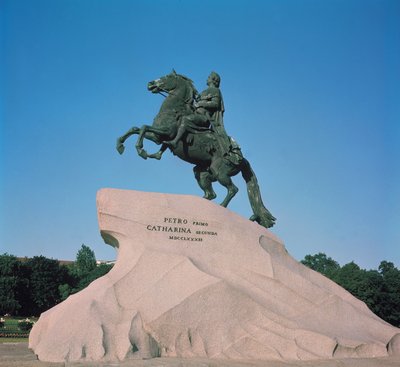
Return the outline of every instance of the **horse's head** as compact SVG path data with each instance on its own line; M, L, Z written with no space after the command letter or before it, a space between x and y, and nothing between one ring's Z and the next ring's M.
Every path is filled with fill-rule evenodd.
M175 71L172 71L171 73L167 75L155 80L148 83L148 90L152 92L153 93L158 93L163 91L165 92L169 92L173 90L177 87L179 76Z
M186 104L191 104L198 93L193 84L192 80L183 75L177 74L174 69L170 74L167 75L155 80L148 83L148 90L154 93L167 92L171 97L175 97L179 99L183 99Z

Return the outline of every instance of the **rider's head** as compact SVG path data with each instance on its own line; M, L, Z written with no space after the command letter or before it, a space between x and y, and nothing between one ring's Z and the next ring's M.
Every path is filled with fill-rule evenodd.
M215 71L211 72L208 78L207 82L208 85L210 81L217 87L219 87L220 83L220 77Z

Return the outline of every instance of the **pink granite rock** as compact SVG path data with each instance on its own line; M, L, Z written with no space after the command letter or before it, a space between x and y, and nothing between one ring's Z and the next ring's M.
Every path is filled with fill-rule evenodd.
M391 338L387 346L388 351L389 355L391 355L400 356L400 333L398 333Z
M202 357L228 359L302 360L342 357L367 357L386 356L388 343L400 330L383 321L371 312L367 306L335 283L299 263L288 254L282 242L268 230L214 203L198 197L108 189L103 189L98 194L97 200L100 230L106 242L118 250L118 259L112 270L82 291L41 315L30 334L30 346L42 361L117 361L129 358L174 357ZM390 345L391 354L398 354L398 341L394 338Z

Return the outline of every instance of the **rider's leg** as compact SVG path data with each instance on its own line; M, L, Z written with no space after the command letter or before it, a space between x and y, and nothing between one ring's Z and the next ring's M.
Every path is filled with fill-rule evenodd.
M176 148L177 145L180 140L181 140L187 129L187 121L186 117L183 117L183 118L177 131L177 133L173 140L165 141L164 143L172 147L172 148Z
M182 138L186 132L196 131L200 128L205 128L209 127L209 120L207 116L199 113L195 113L190 115L184 116L182 119L175 138L169 141L163 142L176 149L177 144Z

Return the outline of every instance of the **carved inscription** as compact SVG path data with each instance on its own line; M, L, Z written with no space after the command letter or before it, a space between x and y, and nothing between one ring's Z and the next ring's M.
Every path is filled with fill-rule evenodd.
M209 227L209 223L203 220L190 220L186 218L182 218L164 217L161 224L149 224L145 227L148 231L157 232L161 232L165 233L168 240L179 241L188 241L201 242L209 236L218 236L217 232L208 228Z

